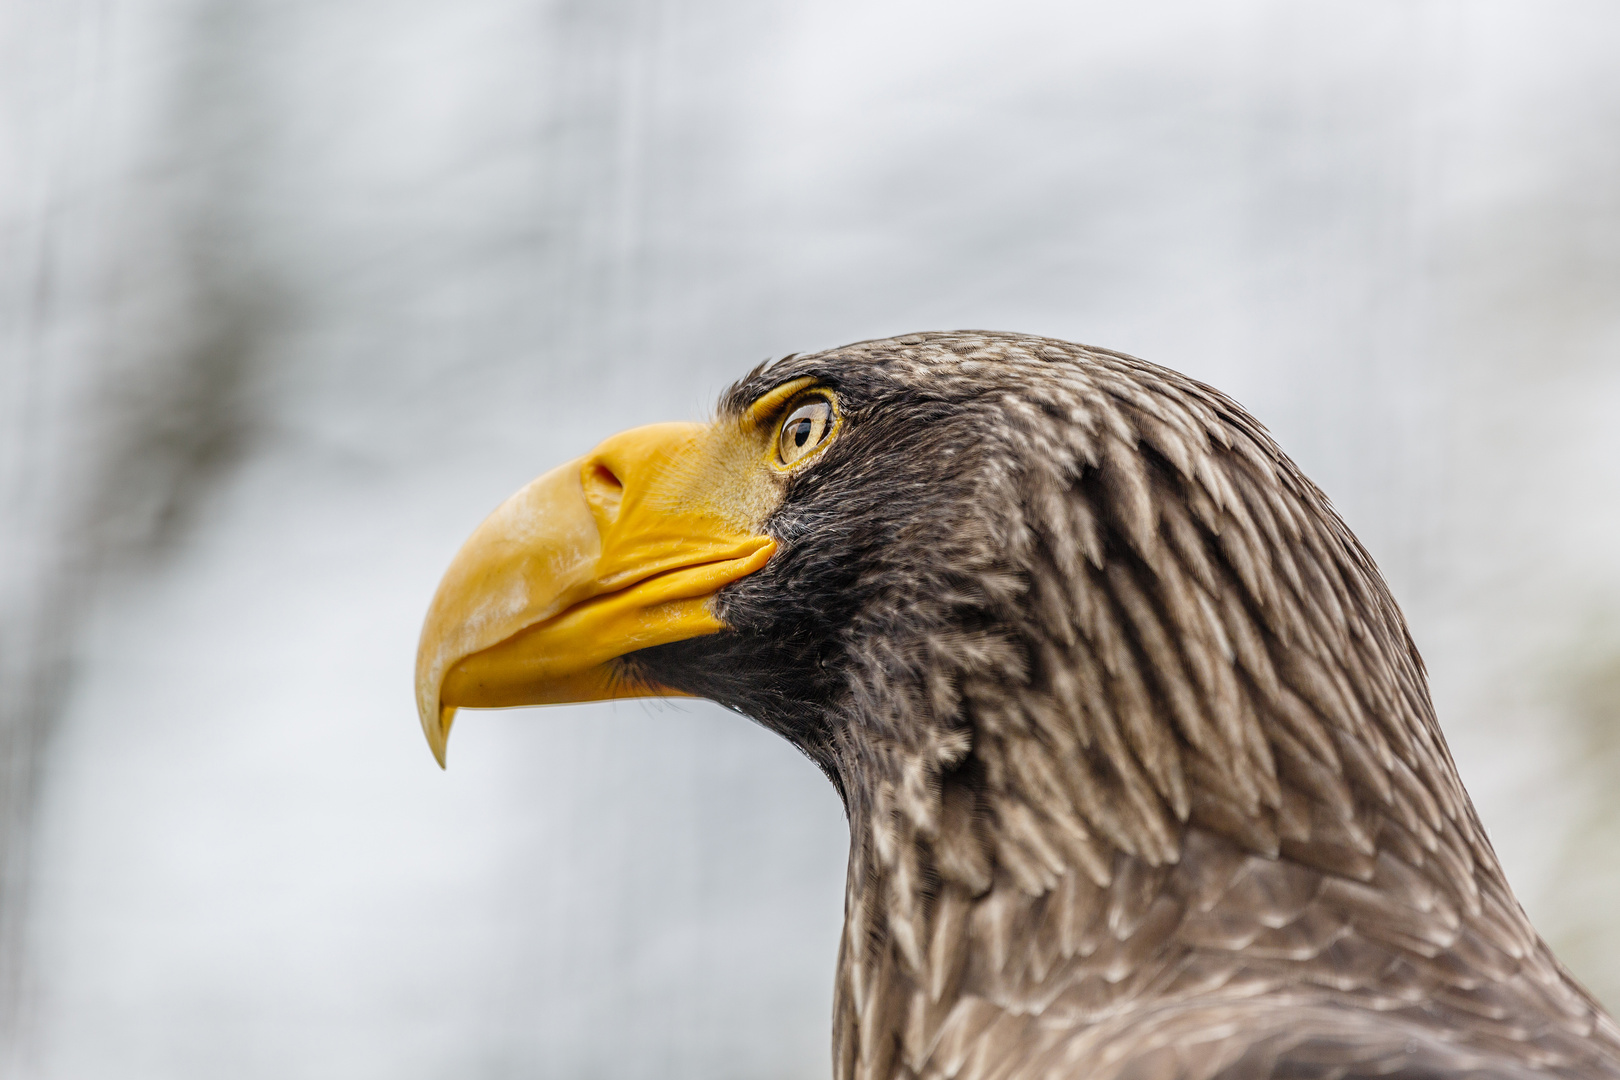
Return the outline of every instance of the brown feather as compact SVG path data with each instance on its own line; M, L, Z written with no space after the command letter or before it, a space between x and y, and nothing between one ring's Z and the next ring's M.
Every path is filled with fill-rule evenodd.
M1620 1030L1563 971L1515 902L1449 757L1429 700L1422 662L1376 567L1321 494L1241 407L1211 388L1122 354L1021 335L964 332L889 338L777 363L730 390L721 408L735 413L790 378L815 377L838 394L845 432L785 496L782 567L804 559L803 588L855 562L861 598L839 624L840 694L819 734L794 736L837 779L850 811L851 865L835 1005L834 1076L1126 1080L1527 1079L1533 1074L1620 1080ZM862 546L817 557L818 545L860 537ZM721 613L744 611L749 590L740 585ZM803 501L821 498L819 517L791 518Z

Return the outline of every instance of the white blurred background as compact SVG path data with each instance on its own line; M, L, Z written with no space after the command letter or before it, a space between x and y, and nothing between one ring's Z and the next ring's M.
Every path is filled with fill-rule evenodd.
M1620 1006L1620 14L1611 2L1436 0L941 3L835 0L0 0L0 923L5 1075L50 1080L825 1077L846 834L834 792L790 747L711 705L634 703L465 715L441 775L420 738L410 692L416 630L440 571L479 518L526 479L632 423L703 416L722 387L763 357L918 329L1008 328L1110 346L1189 372L1244 401L1335 501L1389 576L1424 652L1450 744L1522 899L1563 958L1611 1005Z

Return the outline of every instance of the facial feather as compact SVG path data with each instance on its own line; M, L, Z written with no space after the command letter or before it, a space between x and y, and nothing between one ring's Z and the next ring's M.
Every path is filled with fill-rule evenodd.
M1444 745L1409 632L1374 564L1322 495L1251 416L1215 389L1123 354L1021 335L967 332L886 338L760 366L721 397L720 416L739 415L775 387L800 379L836 395L843 427L814 464L790 478L767 530L780 547L765 568L726 587L716 604L729 632L646 650L622 661L642 679L720 700L791 739L836 782L850 814L851 864L835 1018L836 1076L1232 1080L1242 1077L1620 1077L1620 1037L1612 1020L1564 973L1514 901Z

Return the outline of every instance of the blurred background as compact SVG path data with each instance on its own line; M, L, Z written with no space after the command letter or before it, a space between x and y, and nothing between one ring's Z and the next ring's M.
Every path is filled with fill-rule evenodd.
M1611 1007L1620 1006L1620 8L1600 0L1219 0L973 4L884 0L0 0L0 1071L35 1079L825 1078L846 834L834 791L792 748L709 704L628 703L465 715L440 774L420 734L411 701L415 635L440 571L480 517L528 478L633 423L704 416L724 385L763 358L900 332L973 326L1028 331L1125 350L1216 384L1250 407L1334 500L1389 576L1426 658L1450 744L1519 894L1563 958Z

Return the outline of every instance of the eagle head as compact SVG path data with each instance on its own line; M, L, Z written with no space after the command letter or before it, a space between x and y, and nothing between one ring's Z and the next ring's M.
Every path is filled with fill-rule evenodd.
M1515 902L1444 746L1415 646L1374 564L1317 489L1243 409L1213 388L1123 354L1018 334L957 332L878 340L760 366L725 393L711 423L654 425L620 434L521 489L474 532L447 572L424 624L416 675L421 720L439 762L456 709L682 694L713 699L787 737L825 772L844 798L853 838L833 1035L837 1076L1167 1077L1529 1075L1620 1076L1616 1026L1556 963Z

